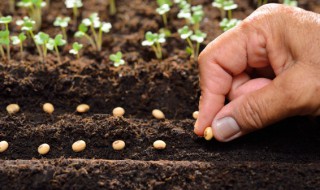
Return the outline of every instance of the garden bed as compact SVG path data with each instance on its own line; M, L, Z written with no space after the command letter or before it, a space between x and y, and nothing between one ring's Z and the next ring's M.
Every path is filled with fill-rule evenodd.
M108 16L106 1L97 1L84 0L84 8L81 8L81 19L93 12L98 12L102 20L110 22L113 27L110 32L104 36L102 52L97 52L86 44L79 60L67 53L72 44L74 30L72 26L68 31L69 43L62 50L62 64L57 63L54 54L49 54L45 64L41 62L33 45L29 42L23 54L19 54L19 49L12 49L12 61L0 63L0 139L10 142L8 150L0 154L0 189L102 189L107 187L112 189L192 189L200 187L204 189L318 189L320 181L318 175L320 171L318 148L320 144L320 119L303 117L291 118L229 143L221 143L214 140L208 142L194 134L192 113L198 109L199 88L197 63L191 59L185 51L186 43L180 39L176 31L185 24L176 17L178 10L176 6L169 14L169 28L173 33L163 47L164 55L162 60L157 60L150 48L141 46L146 31L156 31L163 26L161 18L155 11L156 2L152 0L117 0L118 13L114 16ZM220 12L211 6L212 0L194 0L193 4L203 4L205 13L201 28L208 35L201 48L222 33L219 27ZM72 11L66 9L62 0L51 0L50 10L44 10L42 31L54 36L61 31L51 24L57 16L72 15ZM257 8L253 1L236 1L240 7L233 13L236 18L243 19ZM126 64L116 69L109 59L109 55L121 50ZM320 4L315 1L299 1L299 6L320 13ZM72 143L81 139L88 144L83 152L76 153L71 150ZM8 115L4 110L9 103L18 103L22 109L16 115ZM112 142L119 139L124 140L126 145L125 150L117 151L112 149ZM52 147L47 155L39 155L36 148L43 143L47 143ZM119 106L124 107L126 112L123 118L112 117L112 109ZM166 116L166 120L155 120L150 112L154 109L161 109ZM55 106L55 111L51 116L43 112L42 105L48 101ZM151 144L158 139L164 140L168 146L163 150L155 150ZM82 103L90 105L90 112L82 114L76 113L76 106ZM0 2L0 9L3 15L9 14L6 2ZM23 10L18 9L13 19L26 15ZM20 29L12 24L12 33L18 33Z

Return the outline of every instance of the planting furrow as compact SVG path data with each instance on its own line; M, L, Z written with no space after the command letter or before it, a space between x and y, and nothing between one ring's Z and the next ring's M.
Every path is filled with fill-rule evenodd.
M102 189L195 189L201 187L201 189L315 189L320 186L319 174L320 170L320 164L316 163L312 164L298 164L259 162L218 162L214 163L193 161L147 161L119 160L115 161L103 160L61 159L55 159L51 160L32 160L0 161L0 189Z
M68 157L73 158L98 158L114 160L130 159L137 160L173 160L222 161L271 161L301 163L318 162L320 155L313 148L319 146L320 138L320 129L316 120L310 120L306 122L306 118L293 118L277 124L263 131L252 134L230 143L220 143L214 140L208 141L196 136L193 132L194 119L174 120L138 119L133 119L119 118L104 114L70 114L54 115L50 116L45 113L20 113L16 115L10 116L6 114L0 114L0 141L4 140L9 143L8 149L0 154L0 159L13 159L50 158ZM38 152L38 147L45 142L50 146L50 150L47 154L41 156ZM125 149L116 151L112 147L112 143L117 140L123 140L125 143ZM72 144L79 140L83 140L86 146L78 149L84 151L74 152L72 149ZM166 145L165 149L158 150L153 147L153 143L157 140L163 140Z

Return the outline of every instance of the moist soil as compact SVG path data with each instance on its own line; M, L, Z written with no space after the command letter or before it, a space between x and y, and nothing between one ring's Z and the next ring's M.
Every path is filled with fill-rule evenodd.
M0 62L0 139L9 141L9 149L0 155L0 189L169 189L194 189L200 187L204 189L315 189L319 188L320 158L318 148L320 144L320 118L297 117L285 120L267 128L229 143L220 143L214 140L209 142L193 134L193 125L192 112L198 109L199 88L197 62L193 61L184 50L186 43L180 40L176 31L186 23L176 17L178 9L174 7L169 16L169 28L173 33L164 46L164 58L160 61L155 59L154 53L150 49L140 46L146 31L150 30L155 32L163 26L161 19L155 12L156 4L154 0L117 0L118 13L114 16L109 16L106 1L95 1L85 0L78 23L92 12L99 12L101 19L112 23L113 27L110 33L103 36L103 51L97 52L87 45L80 59L76 59L67 53L75 39L72 36L75 31L73 24L68 30L69 42L62 50L62 63L57 63L54 54L50 54L43 64L31 42L26 42L24 54L19 53L19 49L12 48L12 60ZM204 4L205 16L200 28L209 35L201 48L222 33L219 27L219 11L211 6L211 0L194 0L193 4ZM63 1L51 0L50 10L44 10L42 30L53 36L61 31L51 25L58 15L72 15L71 11L66 9ZM236 18L243 19L256 9L254 1L236 1L240 7L233 13ZM119 68L114 68L108 57L121 49L127 64ZM315 1L299 1L299 7L316 12L320 12L320 2ZM87 142L87 147L83 152L75 153L70 149L73 142L81 139ZM17 115L8 115L4 108L11 103L18 103L22 109ZM123 151L114 151L111 146L112 142L119 139L124 140L127 145ZM51 102L56 107L53 115L44 114L41 106L46 102ZM110 115L113 108L119 106L124 107L126 112L123 118L117 118ZM75 113L75 107L82 102L90 105L90 112L83 114ZM41 143L48 143L51 147L50 152L43 157L36 152ZM166 116L166 120L156 120L152 118L151 111L156 108L162 110ZM155 150L151 144L159 138L167 143L167 148L163 150ZM0 9L3 15L9 14L6 2L0 2ZM14 16L15 20L26 14L23 9L18 9ZM18 33L20 29L12 25L12 33Z

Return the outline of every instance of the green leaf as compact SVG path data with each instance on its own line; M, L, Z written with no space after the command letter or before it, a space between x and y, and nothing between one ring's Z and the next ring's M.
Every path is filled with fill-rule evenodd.
M171 0L157 0L158 7L159 6L163 6L161 5L168 4L170 6L174 5L173 4Z
M62 46L66 44L66 40L64 40L62 35L60 34L56 35L56 36L54 40L56 46Z
M10 35L9 31L0 31L0 45L9 45L10 44L10 40L9 33Z
M18 37L21 42L25 41L27 37L26 36L24 33L20 33Z
M88 28L85 24L81 23L78 28L79 31L85 33L88 31Z
M7 16L5 17L0 17L0 24L7 24L11 22L12 22L12 16Z

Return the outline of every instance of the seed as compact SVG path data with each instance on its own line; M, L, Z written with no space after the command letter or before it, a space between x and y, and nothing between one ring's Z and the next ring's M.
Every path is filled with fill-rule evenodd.
M77 140L79 141L74 142L72 146L73 151L75 152L79 152L83 151L86 147L86 145L85 141L81 140Z
M213 132L211 127L207 127L204 132L204 138L208 141L210 141L213 137Z
M165 149L166 147L166 143L164 141L160 140L156 140L153 144L154 148L157 149Z
M54 111L54 106L50 103L45 103L43 106L44 113L45 112L49 114L52 114Z
M43 155L47 154L50 150L50 146L49 145L45 143L46 144L41 144L38 148L38 153L42 155Z
M113 142L112 145L113 149L116 150L120 150L124 149L125 145L125 142L122 140L117 140Z
M9 145L7 141L1 141L0 144L0 153L6 151L7 150Z
M6 109L9 114L14 114L18 112L19 112L20 108L18 104L9 104L6 108Z
M81 104L77 106L77 112L82 113L88 112L90 108L89 105L85 104Z
M113 116L118 117L120 117L124 115L125 114L125 110L121 107L116 107L115 109L114 107L112 114L113 112Z
M198 119L199 111L194 111L196 112L192 112L194 113L192 115L194 119Z
M161 110L157 109L155 109L152 111L152 115L157 119L165 119L165 115L164 114Z

